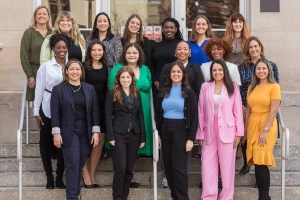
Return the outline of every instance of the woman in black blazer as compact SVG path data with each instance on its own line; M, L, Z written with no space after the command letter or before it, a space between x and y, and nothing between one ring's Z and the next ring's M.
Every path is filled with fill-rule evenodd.
M193 141L194 141L198 125L197 102L194 91L190 88L185 68L181 62L173 62L168 69L166 80L163 87L160 91L158 95L155 112L155 116L156 124L159 135L159 145L162 149L165 172L169 187L171 191L171 196L173 199L188 200L188 173L187 171L189 150L190 152L193 147Z
M51 106L51 115L52 131L54 144L57 148L61 148L64 156L66 169L66 182L67 186L66 191L66 199L77 199L80 194L80 181L82 169L88 156L90 149L92 143L95 148L99 141L99 134L100 130L99 123L99 111L97 97L94 87L84 82L83 83L85 76L83 67L80 61L72 59L66 64L63 74L63 79L62 83L54 87L52 91Z
M133 174L132 172L135 160L137 155L138 147L142 148L145 144L145 135L144 120L141 99L140 95L136 88L134 72L130 67L124 65L117 73L114 85L114 88L107 93L105 105L106 125L107 138L111 146L114 173L113 184L113 200L127 199L129 193L129 189Z

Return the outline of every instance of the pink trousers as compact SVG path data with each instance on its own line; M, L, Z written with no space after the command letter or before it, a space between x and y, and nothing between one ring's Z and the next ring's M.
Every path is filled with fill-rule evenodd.
M233 148L233 143L224 143L220 140L218 126L218 119L215 115L214 122L214 136L213 134L214 139L211 144L205 144L205 140L202 149L202 154L201 158L202 162L202 189L203 187L202 193L201 200L233 200L234 192L235 168L235 162L236 148ZM220 164L220 169L222 180L223 188L218 198L218 170Z

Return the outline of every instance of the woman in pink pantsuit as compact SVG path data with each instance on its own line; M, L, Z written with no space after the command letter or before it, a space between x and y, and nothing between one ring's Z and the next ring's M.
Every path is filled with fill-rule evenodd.
M206 200L232 200L234 195L235 160L236 152L236 148L240 141L240 137L244 135L244 127L243 120L242 103L238 85L231 80L228 69L225 62L221 60L216 60L212 62L210 69L211 80L203 84L200 92L198 109L199 121L199 125L196 138L202 148L202 187L203 187L201 199ZM218 198L218 170L219 164L222 177L223 188Z

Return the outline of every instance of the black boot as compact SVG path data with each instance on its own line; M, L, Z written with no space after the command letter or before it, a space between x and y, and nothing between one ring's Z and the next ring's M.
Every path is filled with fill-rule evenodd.
M54 179L52 173L51 175L47 175L47 180L46 189L54 189Z
M66 189L66 185L63 183L62 176L58 176L57 175L55 183L56 187L56 188L61 189Z
M269 195L269 191L267 190L261 190L261 196L259 200L271 200L271 197Z

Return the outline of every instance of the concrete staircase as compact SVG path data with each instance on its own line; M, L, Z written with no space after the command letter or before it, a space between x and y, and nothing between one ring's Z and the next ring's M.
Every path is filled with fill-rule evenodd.
M25 134L23 134L23 199L30 200L34 199L43 200L61 200L65 199L65 190L45 190L46 178L40 157L38 144L39 138L39 133L36 127L35 121L32 117L31 122L30 144L28 145L25 144ZM0 200L11 200L18 199L18 163L16 159L16 145L8 145L0 145ZM134 180L141 183L141 187L134 189L130 189L130 200L149 200L153 199L153 192L152 185L153 183L152 158L140 158L136 160L134 171ZM107 160L101 160L98 166L96 178L98 183L102 185L102 188L92 189L88 189L82 188L80 199L85 200L107 200L112 199L112 189L111 189L113 173L112 165L112 161L109 157ZM292 200L300 199L300 160L299 147L295 145L290 145L290 159L286 164L286 200ZM235 200L257 200L257 189L253 187L255 183L254 168L252 168L249 174L242 176L238 174L238 170L242 167L242 160L237 160L236 165L237 172L235 182ZM200 169L201 163L200 158L192 158L191 163L189 181L189 194L191 200L199 200L202 191L198 187L201 177ZM277 168L271 168L271 196L273 200L279 200L281 196L281 175L280 144L275 147L274 153L276 158ZM161 188L162 173L158 162L158 199L163 200L171 199L169 189ZM53 160L53 169L56 169L56 160ZM194 153L196 152L197 148L194 148Z

